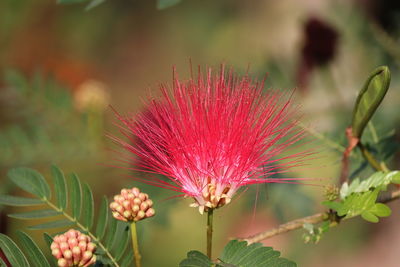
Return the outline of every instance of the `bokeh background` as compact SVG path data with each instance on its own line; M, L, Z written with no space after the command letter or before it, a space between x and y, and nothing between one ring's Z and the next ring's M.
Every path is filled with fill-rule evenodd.
M109 105L122 114L139 112L143 106L143 100L150 92L156 95L159 83L172 81L172 67L176 66L182 80L190 77L190 64L219 68L221 62L233 67L238 74L247 72L261 80L267 73L266 88L293 90L304 113L304 122L320 153L307 167L290 174L294 177L321 178L320 185L335 184L339 175L342 149L346 145L344 129L350 122L353 103L368 74L378 65L388 65L392 73L392 84L387 96L374 118L364 138L379 149L374 152L394 169L399 168L397 145L400 115L399 111L400 13L400 1L350 0L246 0L183 0L171 7L159 10L156 1L134 0L109 0L88 11L84 10L87 3L60 5L54 0L1 0L0 8L0 193L22 195L5 177L9 168L25 165L49 175L49 165L55 163L67 173L75 172L93 188L97 205L103 194L110 198L123 187L137 185L150 194L155 201L157 216L139 225L144 266L176 266L189 250L204 250L206 218L188 206L189 199L168 199L175 194L165 190L140 184L126 177L143 175L114 167L116 155L111 151L118 148L107 138L107 134L119 135L114 114ZM374 225L356 218L328 231L318 244L304 244L302 229L264 241L301 266L399 266L400 232L398 226L400 205L392 202L393 215ZM280 223L322 210L323 187L274 184L250 188L231 204L216 212L214 254L218 254L230 238L246 236L276 226ZM1 207L0 232L14 236L15 231L26 226L22 222L5 216L14 209ZM352 177L365 177L372 171L357 153L352 159ZM29 232L40 239L40 233Z

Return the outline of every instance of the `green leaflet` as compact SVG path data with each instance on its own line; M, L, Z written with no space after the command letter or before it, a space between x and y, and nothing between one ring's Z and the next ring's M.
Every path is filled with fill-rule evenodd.
M117 235L115 235L117 228L117 220L116 220L111 216L109 216L109 224L107 231L107 235L105 239L105 243L107 247L112 247L113 243L114 245L115 237Z
M133 253L127 253L129 254L124 257L123 258L121 262L121 267L126 267L131 266L131 264L133 260Z
M18 213L8 214L8 216L13 218L20 219L26 219L28 220L33 219L37 219L51 217L56 216L61 214L61 213L52 209L44 209L42 210L35 210L27 212Z
M88 184L84 182L82 190L83 196L83 201L85 208L81 219L83 224L89 231L91 227L92 227L94 218L94 205L93 194Z
M59 228L64 227L71 226L75 225L75 223L67 219L62 219L60 220L52 221L45 223L40 224L27 227L29 228L27 229L34 230L41 230L46 229Z
M100 208L100 212L99 210L97 225L96 232L96 236L100 239L102 239L104 236L108 220L109 209L108 205L108 201L106 197L104 196L101 203Z
M32 265L32 266L49 267L50 267L50 265L43 253L39 248L35 242L25 233L21 231L18 231L17 234L20 240L24 250L25 250L28 258Z
M0 195L0 204L4 205L13 206L32 206L44 204L45 203L41 200L32 198L21 197L17 197L8 195Z
M63 173L57 166L53 165L51 167L52 176L54 181L54 187L56 195L57 203L57 205L61 210L65 210L67 206L67 188L65 178Z
M25 267L29 267L29 264L25 256L16 244L9 237L5 235L0 233L0 247L11 264L12 266Z
M120 224L119 228L123 228L118 230L119 233L116 234L120 237L116 240L118 240L113 248L116 260L120 260L128 246L130 239L131 235L130 234L130 229L127 223L120 223Z
M29 168L13 168L8 173L8 177L19 187L24 190L37 196L42 199L50 199L51 194L49 186L46 181L41 174L34 170Z
M47 233L45 233L47 232L43 233L43 237L46 244L50 247L51 243L53 242L53 238Z
M71 201L70 199L71 205L73 219L74 218L78 219L81 213L82 203L82 193L80 180L76 174L72 174L69 181L70 181L70 185L71 191L70 189L71 195L70 194Z
M179 267L210 267L212 263L209 258L205 255L198 251L191 251L187 253L187 258L180 262Z
M361 181L357 178L352 181L350 185L345 182L340 190L340 196L342 200L347 197L353 193L358 193L365 192L374 188L382 187L384 190L388 184L393 183L400 183L400 171L392 171L387 173L383 172L377 172L373 174L373 175L366 179Z
M354 137L360 138L368 122L371 118L375 112L385 96L389 88L390 82L390 72L387 66L381 66L376 69L371 73L360 92L357 98L353 112L352 124L351 124Z

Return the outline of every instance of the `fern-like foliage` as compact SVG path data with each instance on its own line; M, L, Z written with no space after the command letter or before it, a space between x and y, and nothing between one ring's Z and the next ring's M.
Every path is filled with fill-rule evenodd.
M47 222L28 226L28 229L35 230L42 230L65 227L73 227L90 236L93 242L97 244L98 249L96 251L98 262L106 266L129 266L133 260L133 256L127 248L129 247L129 228L128 224L114 219L110 214L107 197L103 196L96 221L94 214L94 203L92 191L87 183L82 183L76 174L72 174L66 179L62 171L57 166L52 166L51 170L54 183L54 193L55 197L52 197L52 192L50 186L41 174L33 169L25 168L16 168L9 171L8 176L15 185L34 196L33 198L10 196L12 195L0 195L0 204L12 206L39 206L42 208L32 211L9 214L12 218L33 220L47 218ZM46 264L42 265L32 259L30 260L32 265L28 264L22 251L7 237L1 234L1 247L10 261L16 261L13 266L47 266ZM23 232L19 232L18 235L22 239L22 243L29 258L36 258L44 261L42 256L38 257L40 250L35 244L32 239ZM46 234L45 239L49 245L52 241L51 236Z
M25 267L34 266L49 267L51 266L49 262L46 258L43 253L35 242L29 235L22 231L18 231L17 235L21 244L22 248L18 247L16 243L7 236L3 234L0 234L0 247L4 253L11 266L18 266ZM0 259L0 266L7 266L5 262Z
M355 179L350 185L344 183L340 191L340 201L326 201L322 203L331 209L336 211L338 215L347 218L349 218L361 215L363 219L372 222L378 222L380 217L386 217L390 215L391 211L389 207L382 203L377 203L378 196L380 192L386 190L387 186L392 183L395 184L400 184L400 171L393 171L391 172L377 172L368 178L362 181Z
M71 90L62 86L55 80L38 73L29 79L19 72L10 70L4 74L5 87L0 90L0 105L3 111L2 123L0 127L0 167L6 168L14 167L16 161L24 165L42 164L49 161L58 162L68 162L90 158L101 155L100 148L103 139L101 125L95 122L103 119L100 112L90 116L86 111L77 111Z
M223 251L215 264L205 255L198 251L191 251L187 253L187 258L181 261L179 267L209 267L213 266L218 267L262 267L266 266L273 267L297 267L296 263L287 259L280 257L280 252L274 250L270 247L265 247L260 243L255 243L248 245L246 241L231 240L224 248Z

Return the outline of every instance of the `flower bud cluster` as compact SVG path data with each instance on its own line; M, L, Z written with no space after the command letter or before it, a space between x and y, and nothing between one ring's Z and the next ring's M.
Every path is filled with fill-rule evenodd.
M329 186L325 187L325 196L326 200L331 201L333 201L337 199L340 195L340 191L338 187L334 185L327 185Z
M154 216L155 212L153 208L152 209L153 201L149 198L148 194L141 193L139 189L135 187L131 189L122 189L120 195L114 195L114 201L110 205L114 218L124 221L134 221L136 222L143 219Z
M96 249L96 245L92 243L90 237L74 229L69 229L66 233L55 236L51 245L52 255L58 259L58 266L61 267L84 267L92 265L96 262L96 256L94 253Z

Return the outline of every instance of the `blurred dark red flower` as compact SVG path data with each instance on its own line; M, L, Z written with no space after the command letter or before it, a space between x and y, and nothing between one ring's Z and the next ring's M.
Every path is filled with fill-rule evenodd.
M297 78L300 89L306 89L310 75L315 67L326 65L333 60L337 51L338 39L338 32L331 26L327 23L315 17L310 17L304 25L304 42L301 53L300 63L298 69Z

